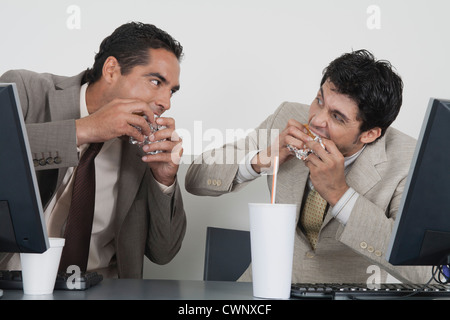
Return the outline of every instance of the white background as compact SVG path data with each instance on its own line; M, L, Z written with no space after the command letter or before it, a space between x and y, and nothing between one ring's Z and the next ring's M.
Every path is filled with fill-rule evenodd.
M417 139L429 97L450 98L449 23L450 2L446 0L372 0L318 0L314 1L292 0L100 0L39 0L0 0L0 74L10 69L22 69L72 76L91 66L101 41L120 25L131 20L154 24L168 32L184 46L185 54L182 64L181 91L174 96L171 110L166 114L176 119L177 126L183 134L185 152L179 175L188 222L187 233L181 250L171 263L162 267L146 261L144 278L187 279L202 279L206 230L207 225L248 230L247 202L270 202L265 179L259 179L240 192L215 198L193 196L184 191L184 179L189 161L207 147L222 142L227 130L250 129L256 126L286 100L307 103L312 102L318 89L323 68L332 60L345 52L363 48L370 50L377 58L390 60L404 80L404 101L402 110L394 126Z

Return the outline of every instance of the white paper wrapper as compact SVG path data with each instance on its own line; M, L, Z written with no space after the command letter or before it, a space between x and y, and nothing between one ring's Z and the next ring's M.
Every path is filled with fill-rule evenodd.
M294 153L297 158L301 160L306 160L307 157L312 153L314 153L314 151L306 148L302 149L299 149L288 144L287 147L290 151ZM310 131L308 126L306 124L305 126L307 130L308 130L309 134L314 140L315 141L319 142L321 146L325 149L325 147L322 141L322 139L311 131Z
M129 142L132 144L137 145L142 148L145 145L150 144L154 142L165 141L163 140L155 141L151 141L149 140L149 136L144 135L144 141L142 142L138 141L132 137L129 138ZM165 126L161 126L159 125L155 127L151 122L147 121L151 131L151 133L154 133L159 130L166 128ZM162 150L157 150L155 151L145 153L147 154L157 154L163 152ZM141 132L143 132L141 128L137 126L133 126ZM147 116L146 115L142 116L147 120L148 120ZM157 118L159 117L154 117Z

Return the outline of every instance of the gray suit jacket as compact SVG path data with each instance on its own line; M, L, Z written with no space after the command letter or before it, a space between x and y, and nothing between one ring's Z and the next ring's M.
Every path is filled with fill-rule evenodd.
M114 224L116 256L119 278L141 278L143 273L143 258L145 254L151 261L160 264L169 263L180 249L186 228L186 220L181 193L177 182L173 196L163 194L152 175L151 171L146 164L142 162L140 150L124 140L123 144L116 214ZM65 77L48 74L40 74L23 70L6 72L0 79L4 83L16 83L27 129L32 154L36 159L59 156L59 162L36 167L36 174L44 207L46 207L53 194L61 184L68 167L77 166L79 160L76 143L75 120L80 118L80 91L83 73L73 77Z
M394 267L387 262L385 256L396 214L398 209L415 146L415 140L390 127L383 137L373 144L368 145L352 165L346 177L346 182L360 194L346 225L342 225L328 213L320 230L317 247L314 251L300 227L296 228L295 246L292 281L313 283L328 282L365 283L372 280L386 282L387 271L398 280L422 283L432 278L429 268L415 267ZM283 103L280 107L243 141L227 145L223 149L205 153L192 163L186 175L186 189L192 194L215 196L242 189L247 183L235 184L233 180L238 170L238 164L250 150L264 150L285 127L289 119L293 118L302 123L307 123L309 106L296 103ZM280 166L277 181L276 199L278 203L296 203L300 209L310 170L301 161L295 158ZM251 268L242 276L243 280L251 280ZM268 176L269 192L272 184L272 176ZM234 157L233 164L222 164L230 162L230 157ZM214 184L207 182L214 181L221 181ZM268 135L265 139L265 129Z

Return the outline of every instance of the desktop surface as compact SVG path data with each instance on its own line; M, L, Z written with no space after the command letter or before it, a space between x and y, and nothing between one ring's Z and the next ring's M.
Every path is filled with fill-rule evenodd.
M102 282L86 290L56 290L50 295L25 295L22 290L3 290L3 296L0 300L36 300L152 300L220 300L224 301L255 300L262 304L270 300L254 298L252 283L246 282L179 280L121 279L104 279ZM403 293L385 295L388 292L373 292L376 294L370 294L364 290L364 292L353 291L351 286L348 290L337 294L333 299L342 300L350 300L362 298L364 300L399 300L403 298L407 300L450 300L450 287L446 286L444 292L424 295L411 295ZM299 290L300 294L293 294L290 300L321 300L330 298L316 292L306 295Z
M87 290L79 291L54 290L53 295L25 295L22 290L3 290L3 296L0 300L250 300L254 299L253 294L252 283L242 282L206 281L182 280L113 279L104 279L102 282Z

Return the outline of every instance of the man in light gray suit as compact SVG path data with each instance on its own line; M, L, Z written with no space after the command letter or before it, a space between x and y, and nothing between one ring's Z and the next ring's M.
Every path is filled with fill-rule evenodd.
M403 82L387 61L378 61L366 49L339 56L325 69L317 95L311 105L285 102L251 134L243 140L203 154L191 164L186 177L186 189L192 194L214 196L239 190L262 173L270 171L275 156L279 157L279 168L276 193L276 203L296 203L299 208L297 220L292 281L296 282L317 283L378 283L390 281L389 274L399 280L422 283L431 279L431 270L423 267L394 267L387 262L385 254L415 147L415 140L390 126L398 114L402 103ZM317 193L321 196L326 212L316 228L308 219L310 214L305 205L310 194ZM251 280L251 266L240 279ZM294 155L295 150L311 151L300 155L298 160ZM268 176L269 190L272 185L272 177ZM207 181L218 181L213 184Z
M17 84L35 165L49 236L63 237L70 204L73 173L77 166L81 155L91 143L104 142L102 149L95 159L96 181L95 206L87 270L95 270L107 277L138 278L143 277L143 263L144 255L155 263L165 264L172 260L180 249L186 228L186 219L177 178L178 164L182 153L181 140L175 136L175 119L160 116L171 107L170 98L179 88L180 61L182 54L182 46L168 34L152 25L132 22L119 27L101 43L92 68L73 77L66 77L20 70L7 72L0 78L0 82ZM14 259L18 256L4 255L0 260L0 269L15 269L20 266ZM154 142L141 148L129 143L129 137L142 142L145 134ZM155 126L166 127L152 134L143 114ZM156 154L146 154L157 150L163 151ZM143 128L141 133L136 127Z

